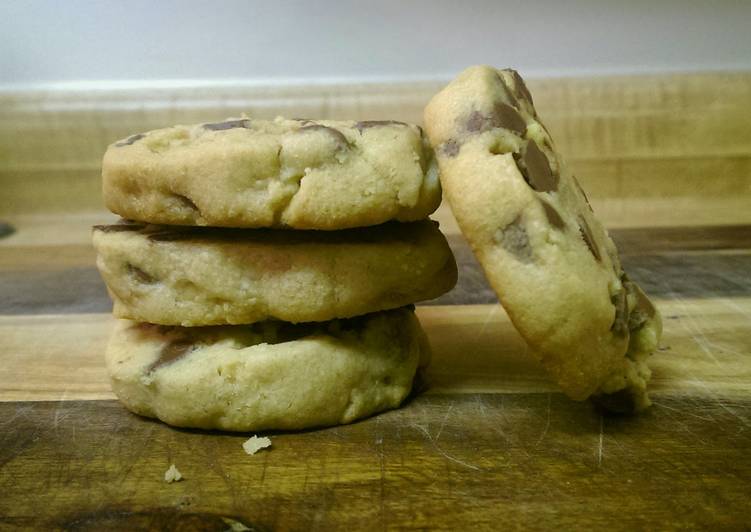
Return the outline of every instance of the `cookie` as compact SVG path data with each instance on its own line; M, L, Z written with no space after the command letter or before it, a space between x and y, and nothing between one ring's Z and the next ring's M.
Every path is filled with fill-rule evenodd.
M443 189L460 227L481 264L490 283L521 335L570 397L581 400L591 396L610 396L601 402L612 409L641 409L650 404L645 389L650 373L645 360L657 346L661 332L660 315L641 290L623 273L615 245L591 210L585 194L555 148L552 139L537 114L529 90L515 71L479 66L468 68L432 99L425 111L426 130L436 153Z
M135 135L110 145L103 158L103 193L106 206L124 218L159 224L235 227L277 227L329 230L375 225L391 220L414 221L426 218L441 202L441 192L432 153L419 127L395 121L336 121L278 120L230 119L223 122L172 127Z
M324 321L398 307L418 301L435 298L451 289L457 278L456 264L452 252L435 222L425 220L411 223L394 222L378 226L330 232L263 229L227 229L147 225L135 223L94 227L93 242L97 252L97 265L113 299L115 316L158 324L190 326L251 323L271 319L293 322Z
M118 319L106 352L107 366L114 393L128 409L143 416L154 417L174 426L243 431L277 429L297 429L346 423L399 405L409 393L417 370L428 363L429 350L426 338L412 309L403 308L345 320L294 325L280 322L268 322L246 325L189 328L161 326Z

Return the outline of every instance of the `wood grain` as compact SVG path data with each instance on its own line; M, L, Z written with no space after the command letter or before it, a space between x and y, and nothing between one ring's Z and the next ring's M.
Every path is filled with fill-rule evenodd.
M228 530L233 522L246 526L240 530L388 530L419 529L526 530L575 529L639 530L740 529L746 524L751 475L749 417L751 406L747 399L734 400L657 395L654 407L642 417L603 417L587 403L572 403L559 394L473 394L420 396L401 409L347 426L297 433L271 434L273 448L248 457L240 446L247 436L175 429L131 415L113 401L0 403L0 424L14 429L0 431L0 526L7 530L47 529L80 530ZM174 463L186 480L165 485L163 474Z

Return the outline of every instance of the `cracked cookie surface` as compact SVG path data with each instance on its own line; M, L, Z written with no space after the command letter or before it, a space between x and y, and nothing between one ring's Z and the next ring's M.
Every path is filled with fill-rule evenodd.
M292 322L321 321L352 316L393 308L437 297L451 289L456 282L457 274L455 259L436 222L425 220L411 223L392 222L378 226L330 232L263 229L254 230L151 225L136 223L95 226L92 239L97 253L97 265L113 299L115 316L158 324L192 326L249 323L270 319Z
M104 205L124 218L158 224L234 227L276 227L329 230L375 225L391 220L414 221L425 218L439 206L441 195L433 154L419 127L395 121L317 121L302 119L255 120L243 118L211 123L172 127L134 135L112 144L105 153L102 172Z
M304 428L348 423L383 410L397 407L410 392L416 371L428 364L430 354L427 340L413 311L407 307L344 320L301 324L270 322L246 325L189 328L163 326L118 319L106 353L107 366L113 390L121 402L132 411L176 426L237 431Z
M438 161L442 186L458 223L483 268L490 283L517 329L564 391L575 400L595 396L608 410L635 411L650 405L645 386L651 374L645 360L657 347L661 332L661 316L641 290L623 273L615 246L592 211L585 194L555 148L552 139L537 114L531 95L518 72L479 66L468 68L432 99L425 111L426 129Z

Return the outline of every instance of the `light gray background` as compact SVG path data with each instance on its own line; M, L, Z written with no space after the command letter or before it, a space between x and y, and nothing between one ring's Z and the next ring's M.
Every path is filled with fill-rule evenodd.
M517 67L524 75L540 76L751 68L751 1L635 0L452 1L404 0L335 2L282 0L276 2L173 0L0 0L0 85L93 81L216 80L356 80L446 78L470 64L483 63Z

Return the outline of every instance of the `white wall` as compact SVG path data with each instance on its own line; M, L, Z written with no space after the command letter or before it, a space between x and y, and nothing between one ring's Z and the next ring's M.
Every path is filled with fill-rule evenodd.
M275 2L176 0L0 0L0 85L107 80L328 79L447 78L469 64L482 63L517 67L522 73L533 76L716 69L751 69L751 1L640 0L446 1L415 0L327 1L280 0Z

